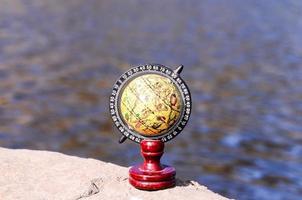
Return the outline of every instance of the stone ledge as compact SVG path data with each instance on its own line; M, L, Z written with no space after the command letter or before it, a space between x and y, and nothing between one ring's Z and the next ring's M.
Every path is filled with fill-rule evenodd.
M65 155L60 153L43 151L23 150L15 150L0 148L0 170L1 174L0 179L0 194L1 200L29 200L76 200L80 199L91 200L107 199L122 200L151 200L155 199L166 200L184 200L182 199L198 200L202 199L209 200L222 200L226 198L214 193L196 182L177 180L177 186L170 189L152 192L141 191L134 188L128 183L128 169L123 167L93 159L88 159Z

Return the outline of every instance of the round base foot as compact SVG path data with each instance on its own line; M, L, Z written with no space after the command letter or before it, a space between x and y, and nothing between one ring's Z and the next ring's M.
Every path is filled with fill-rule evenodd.
M145 170L140 166L134 166L130 168L129 173L129 183L138 189L151 191L154 190L159 190L169 188L175 186L175 175L176 173L174 168L169 166L163 165L161 170L155 170L149 171L151 170Z

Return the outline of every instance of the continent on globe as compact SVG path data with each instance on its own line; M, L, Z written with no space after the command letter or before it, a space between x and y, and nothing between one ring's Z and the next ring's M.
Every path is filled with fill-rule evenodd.
M179 119L183 106L183 102L179 90L175 84L168 78L158 74L147 74L136 77L132 80L123 88L120 100L120 113L124 122L128 125L129 129L133 130L139 134L145 136L157 136L166 133L170 128L174 126Z

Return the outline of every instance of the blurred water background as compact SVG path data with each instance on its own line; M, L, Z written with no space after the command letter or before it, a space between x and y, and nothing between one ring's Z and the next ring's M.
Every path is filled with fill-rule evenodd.
M266 200L301 199L302 191L302 29L302 2L289 0L245 1L187 0L147 1L131 0L127 1L81 0L66 1L52 0L0 0L0 146L11 148L24 148L56 151L84 157L91 157L127 166L140 162L139 146L128 141L121 145L117 144L120 134L113 127L108 111L108 99L113 84L120 74L132 66L151 62L164 64L173 68L182 63L185 67L182 75L191 89L193 100L193 111L190 122L183 133L171 142L167 143L163 161L176 167L179 176L185 179L194 179L220 194L237 199L261 199Z

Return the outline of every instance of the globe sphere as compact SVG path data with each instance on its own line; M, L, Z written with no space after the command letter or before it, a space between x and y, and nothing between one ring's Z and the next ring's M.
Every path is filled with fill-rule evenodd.
M128 127L131 130L143 136L150 137L164 134L170 130L178 121L181 115L181 112L183 108L183 101L178 87L168 78L162 75L157 74L144 74L136 77L131 80L123 87L119 103L120 115L122 119Z

